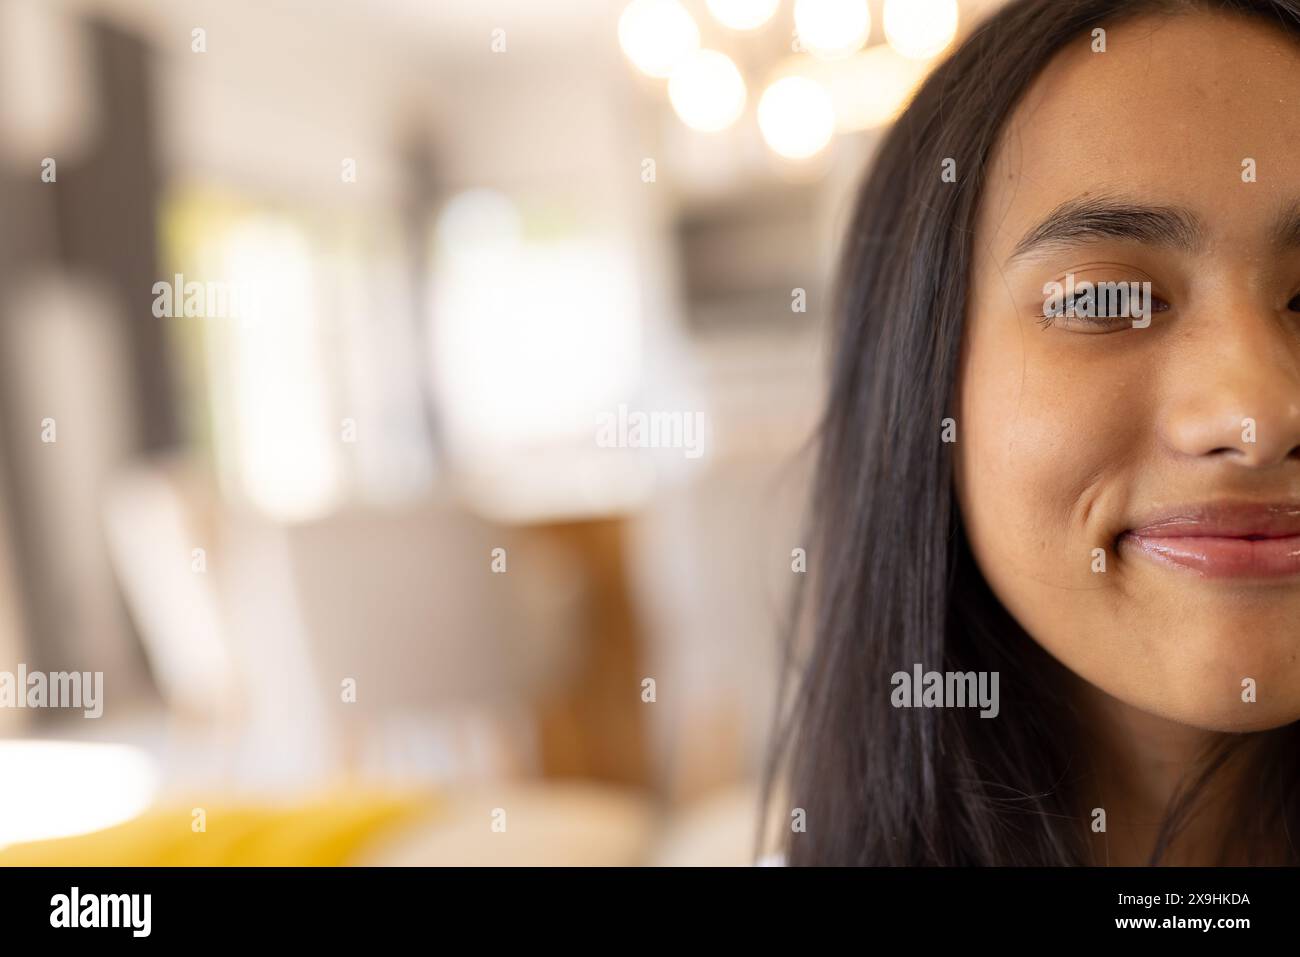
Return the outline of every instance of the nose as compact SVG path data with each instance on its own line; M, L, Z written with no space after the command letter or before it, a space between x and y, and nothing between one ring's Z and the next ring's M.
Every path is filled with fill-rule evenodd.
M1222 312L1193 342L1186 343L1194 358L1178 368L1177 395L1164 419L1164 440L1181 455L1217 459L1245 468L1264 469L1290 461L1300 462L1300 337L1295 326L1281 322L1275 313L1245 314L1239 310L1234 313Z

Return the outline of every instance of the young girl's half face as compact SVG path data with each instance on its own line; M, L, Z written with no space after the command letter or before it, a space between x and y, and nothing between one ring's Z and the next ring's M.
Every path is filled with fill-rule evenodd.
M1122 22L1106 30L1104 53L1086 34L1054 59L1009 120L984 183L957 395L957 484L963 518L976 560L995 593L1031 636L1074 673L1128 705L1190 725L1217 730L1260 730L1300 719L1300 45L1266 25L1231 16L1199 13Z

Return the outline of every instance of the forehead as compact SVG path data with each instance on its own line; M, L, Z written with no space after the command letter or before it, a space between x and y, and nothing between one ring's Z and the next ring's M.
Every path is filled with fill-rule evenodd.
M1106 27L1106 52L1092 52L1092 37L1083 34L1055 56L1014 111L1001 135L985 185L980 224L984 247L1004 259L1023 234L1063 202L1091 193L1116 193L1155 204L1183 205L1204 217L1213 240L1243 241L1256 236L1277 212L1278 205L1300 193L1300 43L1258 19L1198 11L1169 17L1141 17ZM1242 182L1243 161L1255 160L1256 182Z

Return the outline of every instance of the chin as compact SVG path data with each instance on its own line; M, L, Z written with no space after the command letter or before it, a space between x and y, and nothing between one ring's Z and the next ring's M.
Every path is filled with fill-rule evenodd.
M1239 733L1264 731L1288 725L1300 720L1300 682L1294 674L1281 681L1278 669L1262 669L1225 682L1222 669L1216 667L1201 680L1193 679L1175 690L1174 694L1154 699L1129 699L1128 703L1138 708L1182 724L1208 731ZM1255 679L1254 701L1243 700L1244 688L1241 680L1250 676Z
M1202 730L1225 733L1246 733L1267 731L1286 726L1300 720L1300 704L1280 705L1269 708L1255 703L1255 705L1243 705L1238 709L1223 709L1217 712L1202 711L1185 715L1169 715L1173 719Z

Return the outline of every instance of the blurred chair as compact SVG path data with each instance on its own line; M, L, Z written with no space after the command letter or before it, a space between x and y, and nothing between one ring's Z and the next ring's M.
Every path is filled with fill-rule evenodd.
M174 714L201 722L226 723L237 714L239 690L230 640L220 614L220 594L207 570L213 539L214 501L211 491L180 458L160 458L147 465L128 468L117 474L107 486L103 511L107 545L114 570L146 652L156 685Z
M530 703L569 669L584 583L562 554L521 545L508 530L481 520L452 503L431 501L393 509L352 509L309 522L286 525L220 500L192 470L175 460L140 465L120 477L104 503L113 562L160 688L171 711L201 724L234 730L239 750L226 772L248 782L302 785L340 772L406 782L526 772L533 760ZM506 548L507 572L491 572L492 549Z
M345 511L318 521L285 527L283 535L321 700L328 703L332 722L342 730L388 729L387 744L398 748L386 761L417 760L428 753L418 733L423 715L452 719L464 772L536 771L531 739L532 704L571 673L584 584L576 566L557 550L522 539L450 503L429 503L408 509ZM503 549L506 572L492 571L493 551ZM354 682L356 701L348 701L344 682ZM351 734L354 743L370 736Z

